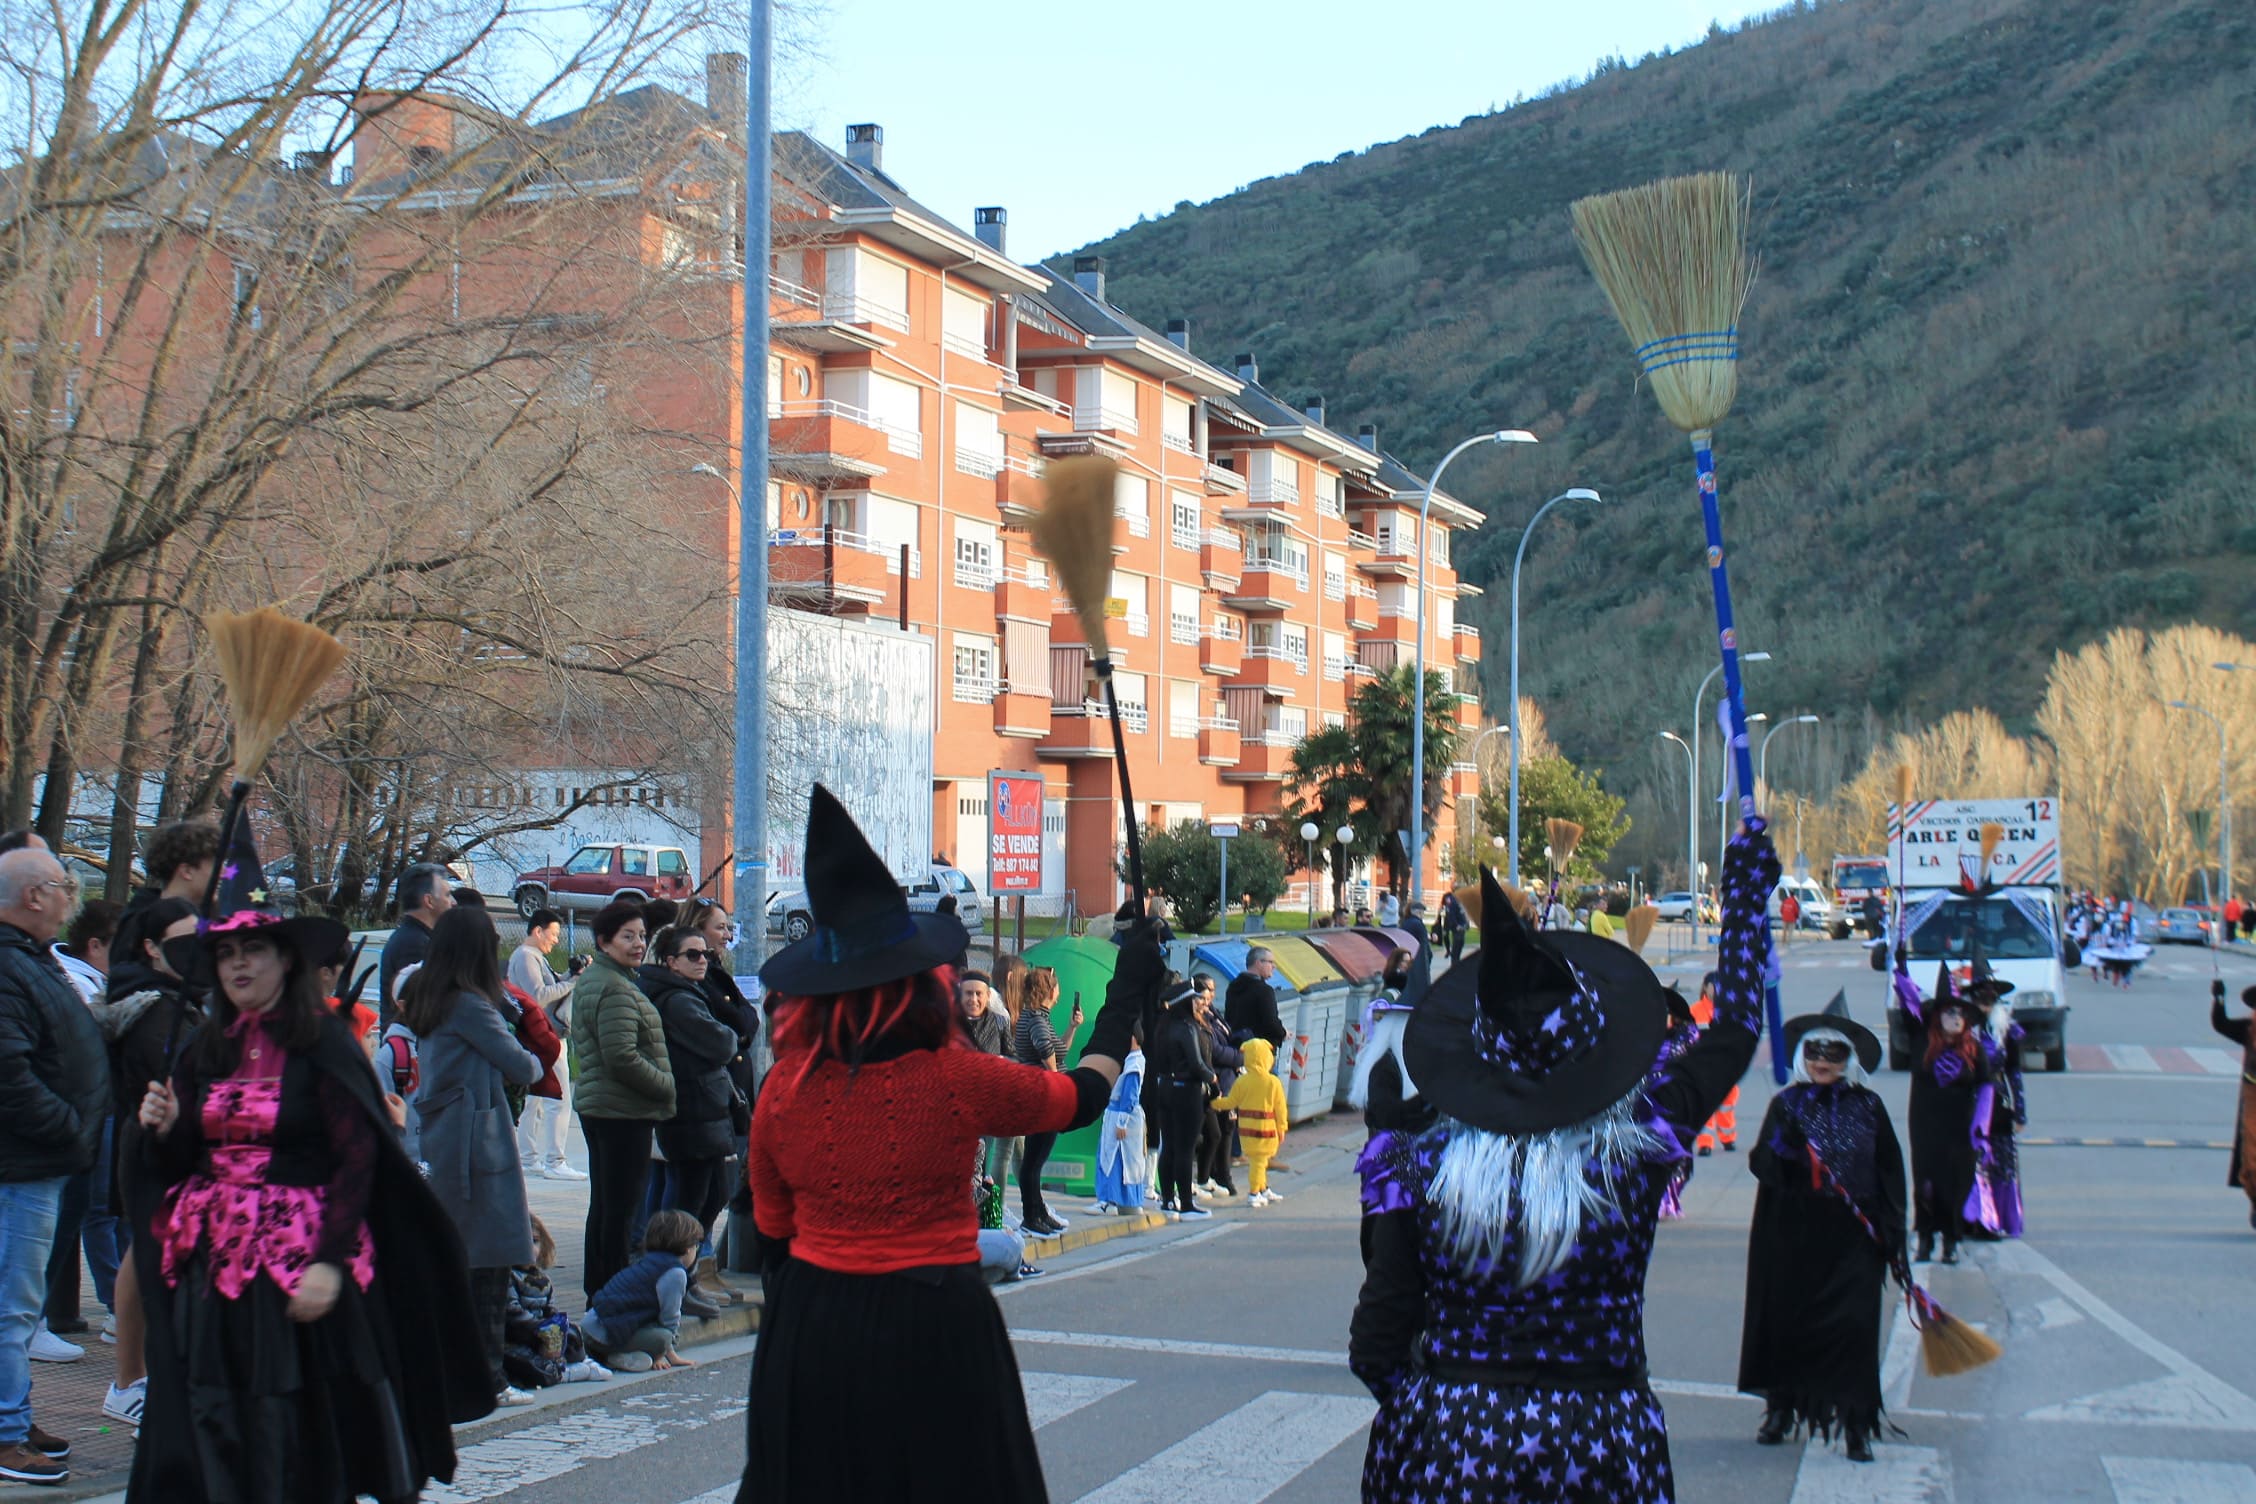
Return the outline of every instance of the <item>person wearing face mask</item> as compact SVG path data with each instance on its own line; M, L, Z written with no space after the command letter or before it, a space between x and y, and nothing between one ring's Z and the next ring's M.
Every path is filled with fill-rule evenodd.
M1931 1259L1938 1236L1942 1242L1942 1263L1953 1264L1966 1229L1965 1207L1976 1186L1979 1155L1994 1093L1987 1056L1966 1006L1955 996L1946 964L1939 972L1935 993L1922 1010L1926 1033L1922 1053L1912 1075L1909 1109L1911 1189L1918 1262Z
M172 1051L170 1076L143 1083L136 1113L142 1156L166 1188L134 1253L146 1316L149 1379L128 1501L415 1500L430 1479L454 1475L453 1426L490 1414L495 1400L477 1343L459 1340L475 1323L464 1248L452 1221L398 1144L365 1056L317 988L316 968L345 938L336 921L275 913L246 831L228 852L214 919L164 947L170 968L211 991L208 1016Z
M1844 995L1837 994L1825 1012L1788 1020L1781 1031L1795 1065L1792 1081L1772 1099L1748 1160L1759 1187L1750 1231L1746 1298L1738 1388L1763 1398L1767 1410L1755 1438L1761 1445L1779 1445L1803 1425L1816 1435L1841 1435L1851 1462L1872 1462L1871 1442L1884 1422L1880 1376L1883 1291L1888 1273L1904 1265L1906 1190L1902 1151L1885 1106L1865 1082L1883 1054L1877 1037L1849 1017Z

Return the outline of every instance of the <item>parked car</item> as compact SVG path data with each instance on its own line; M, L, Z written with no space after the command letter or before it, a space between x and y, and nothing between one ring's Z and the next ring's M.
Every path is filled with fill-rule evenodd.
M2202 945L2210 944L2211 921L2195 909L2186 907L2174 907L2161 911L2154 931L2157 942Z
M1834 916L1833 906L1822 887L1815 882L1789 875L1780 880L1769 899L1769 917L1774 924L1780 921L1783 899L1791 891L1800 905L1797 929L1829 930Z
M1659 920L1669 922L1689 922L1693 918L1696 895L1688 891L1676 891L1661 894L1653 900ZM1719 913L1715 899L1706 895L1697 895L1698 912L1701 922L1714 923L1719 921Z
M696 885L685 849L674 846L631 844L584 845L562 864L538 868L518 875L512 884L512 900L520 915L529 918L541 908L591 913L620 898L646 901L661 897L684 900L691 896Z
M976 935L984 932L984 900L972 878L952 865L936 862L904 889L912 912L934 912L944 896L953 895L956 901L955 913L968 932ZM804 938L812 929L811 905L803 888L779 890L770 895L765 911L768 930L792 942Z

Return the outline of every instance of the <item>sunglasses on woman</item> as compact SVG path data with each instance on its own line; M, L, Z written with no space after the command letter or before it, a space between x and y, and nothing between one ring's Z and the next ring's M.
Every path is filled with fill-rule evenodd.
M1803 1058L1812 1061L1845 1064L1852 1054L1851 1046L1844 1042L1825 1040L1808 1040L1802 1045Z
M682 960L687 960L700 964L708 963L713 953L702 947L685 947L675 953L675 959Z

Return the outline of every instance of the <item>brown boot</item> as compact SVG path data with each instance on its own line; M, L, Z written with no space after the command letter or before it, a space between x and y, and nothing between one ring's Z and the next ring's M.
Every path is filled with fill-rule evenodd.
M0 1478L22 1483L47 1485L62 1484L70 1475L67 1463L47 1458L23 1443L0 1446Z
M735 1304L739 1298L736 1292L728 1286L718 1269L716 1260L709 1257L699 1262L692 1274L690 1282L692 1290L713 1304L724 1306Z

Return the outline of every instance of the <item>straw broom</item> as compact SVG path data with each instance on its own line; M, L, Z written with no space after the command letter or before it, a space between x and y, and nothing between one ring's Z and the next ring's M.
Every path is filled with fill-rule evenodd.
M1624 942L1633 952L1640 954L1657 924L1658 912L1654 905L1644 904L1631 909L1625 917Z
M1910 807L1914 778L1913 768L1907 763L1896 765L1893 771L1895 800L1893 814L1896 849L1897 880L1894 893L1892 937L1901 952L1906 946L1908 938L1901 933L1904 885L1904 858L1911 812Z
M1714 466L1712 430L1728 413L1736 394L1737 324L1754 272L1745 244L1749 194L1742 178L1718 171L1671 179L1574 202L1572 214L1578 246L1632 342L1637 359L1666 417L1690 437L1695 460L1742 816L1754 819L1754 777ZM1783 1015L1775 983L1766 988L1774 1079L1783 1086L1789 1073L1780 1031Z
M1060 460L1045 469L1046 503L1029 525L1034 545L1051 563L1082 628L1090 655L1090 670L1103 686L1118 768L1133 900L1140 915L1145 894L1139 825L1130 783L1130 772L1109 652L1106 605L1114 559L1116 463L1096 455Z
M1923 1365L1930 1376L1949 1377L1976 1369L2002 1356L2002 1346L1983 1332L1948 1314L1926 1291L1913 1284L1908 1297L1914 1324L1919 1332Z

